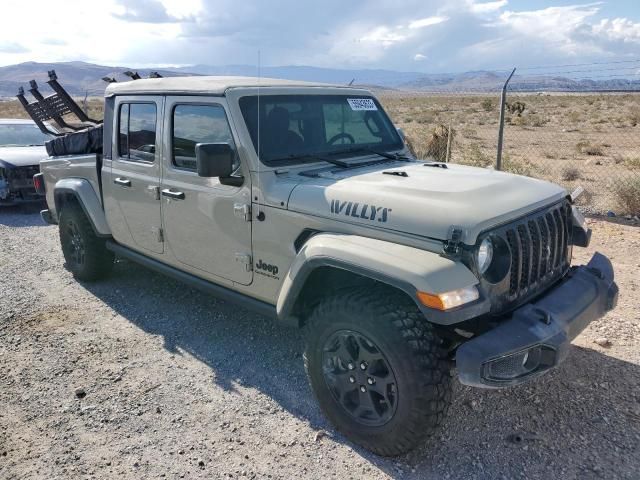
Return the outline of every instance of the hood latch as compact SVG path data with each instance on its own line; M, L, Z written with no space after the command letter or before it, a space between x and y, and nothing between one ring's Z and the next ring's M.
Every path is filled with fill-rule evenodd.
M444 243L444 253L451 256L457 256L460 252L460 245L462 241L463 230L459 227L452 225L449 230L448 238Z

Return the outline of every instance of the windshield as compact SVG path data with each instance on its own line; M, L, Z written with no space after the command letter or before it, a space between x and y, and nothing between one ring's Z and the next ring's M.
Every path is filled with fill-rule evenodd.
M47 141L51 139L51 137L41 132L35 124L0 124L0 146L20 146L43 145Z
M315 155L356 155L367 149L382 151L398 150L403 148L403 143L397 131L377 101L371 97L348 95L263 95L242 97L239 103L255 149L263 163L271 166L313 160Z

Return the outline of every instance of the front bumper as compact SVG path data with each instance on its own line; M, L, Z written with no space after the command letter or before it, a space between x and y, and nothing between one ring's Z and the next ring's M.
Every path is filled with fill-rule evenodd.
M539 299L517 309L510 318L495 328L470 340L459 347L456 353L456 363L460 382L467 385L485 388L500 388L524 383L558 365L567 355L570 342L592 321L603 316L606 312L614 308L617 301L618 289L614 281L613 268L609 259L597 252L587 265L573 268L561 282Z

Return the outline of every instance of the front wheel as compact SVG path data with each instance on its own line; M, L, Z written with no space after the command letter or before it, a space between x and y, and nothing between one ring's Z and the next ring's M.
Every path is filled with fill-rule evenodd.
M96 235L81 206L74 202L69 202L63 206L59 221L59 232L61 245L67 268L77 279L89 281L96 280L104 277L112 270L114 262L114 254L105 247L105 240Z
M433 433L444 417L451 402L451 364L431 324L426 321L413 302L405 296L385 289L358 288L323 299L310 316L306 328L307 343L304 356L306 370L313 390L325 415L349 439L380 455L399 455L412 449L426 436Z

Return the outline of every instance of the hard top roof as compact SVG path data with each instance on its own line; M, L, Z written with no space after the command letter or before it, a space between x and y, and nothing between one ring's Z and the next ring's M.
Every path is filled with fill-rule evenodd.
M181 77L171 77L142 79L125 82L118 82L110 83L105 92L105 96L134 94L156 94L175 93L222 95L230 88L245 87L317 87L342 88L337 85L268 78L225 76L183 76Z

